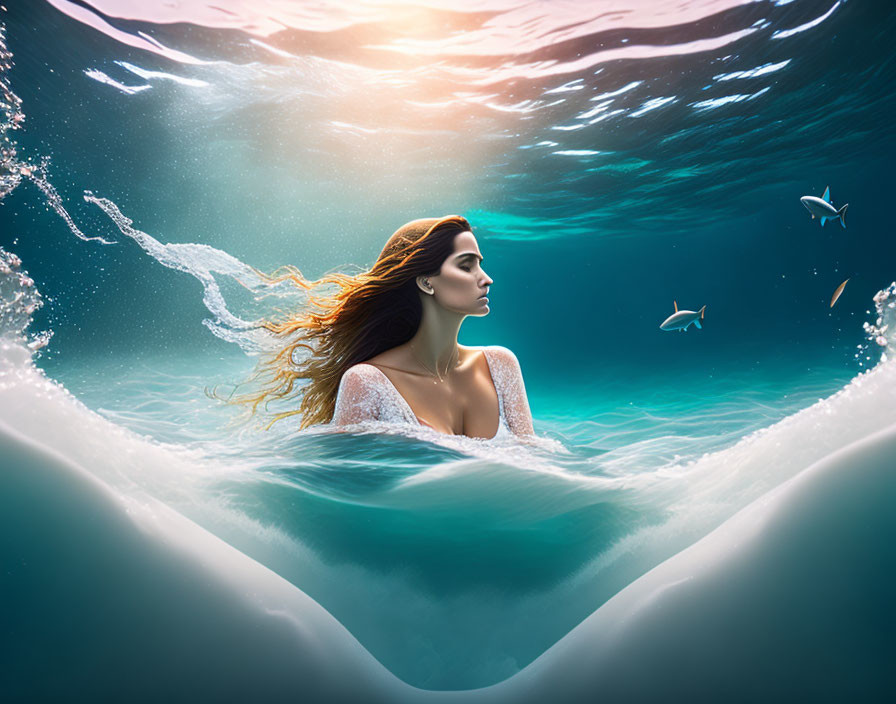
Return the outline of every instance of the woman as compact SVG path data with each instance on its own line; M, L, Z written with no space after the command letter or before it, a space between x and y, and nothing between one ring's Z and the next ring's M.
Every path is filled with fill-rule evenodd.
M322 311L279 323L265 323L266 328L287 340L281 351L260 370L272 374L271 386L261 394L237 400L252 403L253 412L260 403L288 397L297 378L310 378L299 409L280 413L274 419L302 413L302 427L327 421L338 427L373 420L428 426L437 432L489 439L510 433L522 437L534 435L531 413L518 360L509 349L498 346L479 348L461 346L456 342L460 325L468 315L487 315L490 279L481 266L482 256L467 219L459 216L413 220L400 228L389 239L371 270L356 276L329 274L316 283L336 284L342 290L330 298L310 298ZM289 279L306 290L312 288L294 268L275 280ZM308 349L312 354L304 363L295 364L296 353Z

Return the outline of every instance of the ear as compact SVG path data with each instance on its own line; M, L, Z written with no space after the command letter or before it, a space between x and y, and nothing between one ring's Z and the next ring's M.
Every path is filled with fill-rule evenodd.
M418 287L422 292L426 294L433 295L434 293L429 277L420 275L416 278L416 282Z

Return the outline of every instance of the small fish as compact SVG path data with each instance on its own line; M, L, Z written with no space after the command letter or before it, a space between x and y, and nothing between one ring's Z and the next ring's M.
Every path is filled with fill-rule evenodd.
M799 199L810 213L813 219L819 216L822 227L828 219L839 219L843 228L846 229L845 220L845 213L849 204L846 204L838 210L832 205L830 197L830 190L828 185L821 199L814 196L804 196Z
M835 304L839 298L843 291L847 282L848 282L849 278L848 278L839 285L835 291L833 295L830 304L831 309Z
M677 301L673 301L675 313L669 317L660 325L660 329L666 331L677 330L686 331L691 324L695 324L698 329L702 329L701 322L704 318L705 305L698 311L683 310L679 311Z

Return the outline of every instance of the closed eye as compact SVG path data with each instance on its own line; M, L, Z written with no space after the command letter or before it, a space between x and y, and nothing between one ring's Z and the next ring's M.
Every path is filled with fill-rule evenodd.
M482 262L482 257L472 252L468 252L457 256L456 259L458 268L468 272L472 271L472 265L477 265Z

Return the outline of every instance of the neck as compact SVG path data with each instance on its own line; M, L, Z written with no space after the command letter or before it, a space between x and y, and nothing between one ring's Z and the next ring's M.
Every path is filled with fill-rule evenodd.
M423 299L423 312L419 328L409 343L416 357L432 372L444 375L459 358L459 350L457 340L460 326L466 316L449 311L436 304L430 297L426 295Z

